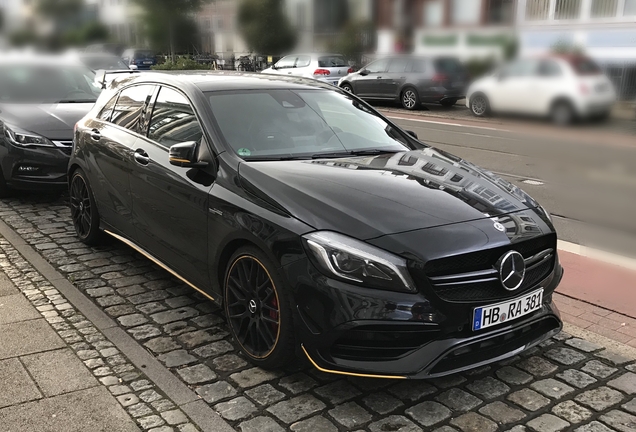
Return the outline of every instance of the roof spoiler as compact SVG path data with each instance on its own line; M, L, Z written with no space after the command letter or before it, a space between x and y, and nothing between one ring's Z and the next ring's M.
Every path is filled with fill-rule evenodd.
M132 74L139 73L139 70L120 70L114 71L100 70L96 71L95 79L95 83L100 86L102 90L106 89L106 83L107 85L106 77L107 75L116 74Z

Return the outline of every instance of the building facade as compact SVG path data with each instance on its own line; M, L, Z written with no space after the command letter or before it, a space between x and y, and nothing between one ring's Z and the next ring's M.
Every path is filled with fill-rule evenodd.
M140 22L140 17L141 11L133 0L88 0L96 5L99 21L105 25L109 30L111 38L114 42L118 42L131 47L144 46L143 34Z

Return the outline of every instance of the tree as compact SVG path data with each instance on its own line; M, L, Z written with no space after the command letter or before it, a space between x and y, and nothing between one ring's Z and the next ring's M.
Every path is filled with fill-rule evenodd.
M376 29L372 22L349 22L342 30L337 38L330 44L329 49L335 52L342 54L347 60L359 65L362 60L362 54L370 52L375 50L376 40L375 41Z
M238 21L241 33L250 51L265 55L279 55L295 47L297 39L296 33L283 10L283 2L280 0L242 0L239 6L238 15Z
M58 24L63 21L80 13L84 4L83 0L37 0L36 7L37 12L43 16L53 19Z
M206 3L214 0L135 0L138 5L144 10L143 19L145 26L145 31L153 47L158 50L169 52L172 60L174 61L175 53L178 48L186 48L192 43L196 41L196 26L192 19L191 14L197 11Z

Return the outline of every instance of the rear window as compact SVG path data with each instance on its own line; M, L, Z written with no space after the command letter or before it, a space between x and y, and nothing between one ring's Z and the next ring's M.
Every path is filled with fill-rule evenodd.
M452 58L439 58L434 61L435 67L437 72L442 73L456 73L463 72L463 68L461 64L458 59Z
M340 56L323 56L318 59L319 67L344 67L348 66L344 58Z
M578 75L597 75L602 73L600 68L592 59L586 58L581 57L579 58L572 58L568 60L574 70Z
M154 53L151 51L145 50L135 51L135 57L140 58L150 58L154 57Z

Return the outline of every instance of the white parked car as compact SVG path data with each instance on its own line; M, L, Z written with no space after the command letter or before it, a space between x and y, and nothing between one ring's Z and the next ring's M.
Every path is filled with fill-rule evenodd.
M591 59L581 56L555 56L538 58L520 59L503 66L490 75L475 81L468 89L466 103L474 115L481 117L493 113L516 113L550 117L556 124L568 124L577 119L604 118L608 116L616 100L616 95L611 81Z
M354 71L347 63L342 55L322 53L318 54L294 54L286 56L281 59L274 65L262 71L262 73L281 75L286 75L303 77L316 79L337 86L339 79Z

